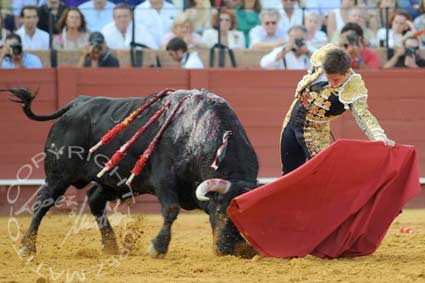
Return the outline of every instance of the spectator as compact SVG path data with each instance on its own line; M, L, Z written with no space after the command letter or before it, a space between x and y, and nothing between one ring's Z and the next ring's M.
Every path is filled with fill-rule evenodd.
M356 23L360 25L363 30L364 35L365 43L369 47L375 48L379 46L377 36L377 34L370 29L368 27L368 13L363 9L365 8L356 7L352 9L351 9L349 13L349 22Z
M341 0L341 7L338 9L334 9L329 15L327 21L327 32L329 41L333 41L332 40L335 34L339 34L343 26L347 23L348 23L348 14L351 8L355 7L355 0Z
M193 31L192 24L188 18L187 14L183 13L177 15L174 20L172 28L172 32L166 33L163 38L161 46L164 50L171 39L175 37L179 37L183 39L186 43L189 49L196 48L202 48L206 47L205 43L202 41L202 37L198 34Z
M394 13L398 6L397 4L397 0L377 0L377 10L369 10L370 13L369 18L370 16L369 24L370 28L373 32L377 33L380 28L385 28L390 26L390 19L391 17ZM387 13L388 10L388 18L386 17Z
M37 56L23 52L22 44L20 36L16 34L10 34L6 36L5 44L0 53L1 68L7 69L22 68L42 68L42 64L40 59Z
M21 37L24 50L45 50L49 49L49 34L42 30L37 28L38 20L39 22L38 9L36 6L27 6L23 7L20 15L23 20L23 26L15 32Z
M389 51L393 54L389 60L385 63L384 68L398 67L407 68L425 68L425 59L420 56L417 52L419 48L419 41L415 36L410 36L405 38L403 42L403 48L398 48L394 50Z
M177 8L172 4L163 0L147 0L136 7L134 12L136 25L140 24L145 26L152 34L158 46L161 46L161 40L165 34L171 31L172 24L178 12Z
M61 18L58 23L58 27L62 32L54 38L54 47L57 49L71 50L80 49L88 45L88 41L89 35L87 32L86 24L84 16L78 8L68 8L63 14Z
M14 26L17 30L20 26L20 14L22 10L23 7L28 6L40 6L46 3L46 0L12 0L11 3L12 13L14 16Z
M0 12L0 49L2 48L6 39L6 37L9 33L9 32L4 26L4 21L3 17Z
M356 23L360 25L363 31L364 37L364 44L369 47L375 48L379 46L378 43L377 34L367 27L367 19L366 19L368 15L364 9L366 8L359 7L355 7L351 9L350 10L348 14L348 23ZM335 34L332 40L333 43L338 44L340 40L340 33L336 34Z
M78 7L83 14L86 20L87 24L87 28L90 32L101 31L104 26L113 20L112 11L115 5L114 3L104 0L91 0L84 3L78 6Z
M218 43L218 30L220 25L220 32L221 44L231 49L245 49L245 40L244 35L242 32L235 30L236 24L236 19L235 14L231 11L226 9L222 9L219 19L218 13L214 14L212 19L212 23L213 29L209 29L205 31L202 38L205 44L210 48Z
M306 40L307 32L304 26L294 26L289 29L288 34L288 41L286 45L281 46L274 49L269 53L262 57L260 62L260 66L265 69L281 69L296 70L306 69L310 68L311 64L309 59L311 55L311 51L309 49L306 44Z
M358 69L379 69L381 65L379 54L374 50L369 48L366 46L363 31L361 27L356 23L348 23L341 29L340 43L339 45L344 48L350 56L352 60L351 68Z
M236 16L237 30L243 32L246 42L247 49L250 45L250 39L249 34L251 29L260 24L259 15L261 9L261 5L259 0L241 0L241 4L236 7Z
M190 6L185 12L188 17L189 21L191 21L193 26L193 30L200 35L207 29L211 28L211 19L212 15L211 11L211 2L208 0L189 0Z
M188 47L185 41L178 37L171 39L167 44L166 49L170 57L174 60L180 63L182 68L187 69L200 69L204 68L203 64L198 55L196 51L189 52Z
M311 11L305 13L305 25L307 32L307 43L315 49L318 49L324 45L328 42L328 39L327 34L320 30L321 25L321 21L319 15L315 12L311 12Z
M286 42L287 38L287 34L284 33L283 30L278 28L278 24L280 15L279 11L276 9L266 9L261 11L260 16L261 21L261 25L258 26L252 29L250 33L250 40L251 44L250 48L256 50L270 50L277 47L282 45Z
M106 39L106 43L109 48L116 49L129 49L132 39L132 16L131 9L128 5L124 3L120 3L115 6L113 10L113 21L105 26L102 30L102 33ZM149 31L142 25L135 25L135 43L142 44L149 48L154 49L158 49L158 47L155 40Z
M98 68L99 67L119 67L119 63L116 57L112 54L110 49L106 45L104 36L99 32L92 32L89 37L89 46L86 47L80 60L79 66L84 67Z
M52 28L53 34L58 34L61 32L58 28L57 26L58 22L66 8L60 1L61 0L47 0L47 3L39 7L39 11L40 19L38 23L38 28L47 32L49 32L49 11L51 11L52 16L53 24Z
M278 27L282 29L284 33L287 33L290 27L297 25L302 25L303 23L303 14L302 9L298 7L297 0L281 0L283 9L280 10L281 15Z
M397 10L394 14L391 19L391 25L388 36L388 47L395 48L403 47L402 46L403 37L409 32L412 33L417 32L411 20L410 15L406 12L402 10ZM386 42L386 28L380 28L377 35L380 45L384 45L380 42Z

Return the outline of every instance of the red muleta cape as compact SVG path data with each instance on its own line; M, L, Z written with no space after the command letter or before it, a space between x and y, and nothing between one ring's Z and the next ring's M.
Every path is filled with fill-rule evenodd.
M339 140L299 168L275 181L233 199L227 211L230 217L239 230L248 241L261 255L281 258L302 257L310 254L323 258L352 257L371 254L377 249L393 220L401 211L406 202L420 192L418 162L415 147L400 145L389 147L380 142L345 140Z

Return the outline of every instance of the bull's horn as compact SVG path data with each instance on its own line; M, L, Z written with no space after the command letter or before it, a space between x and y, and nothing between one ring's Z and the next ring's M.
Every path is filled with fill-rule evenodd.
M226 194L229 189L231 185L231 182L221 179L209 179L204 181L197 187L196 192L196 196L198 200L203 201L207 201L210 199L209 198L205 196L208 192L218 192L222 194Z

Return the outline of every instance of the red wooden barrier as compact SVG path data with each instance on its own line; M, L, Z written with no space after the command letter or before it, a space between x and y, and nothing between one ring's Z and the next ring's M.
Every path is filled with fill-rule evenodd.
M260 177L280 176L279 138L282 120L293 98L294 88L304 72L296 71L226 70L125 69L92 69L60 68L37 70L0 70L0 87L29 87L33 89L40 88L39 94L35 100L33 109L37 113L49 113L62 106L78 95L97 95L118 97L145 96L166 88L206 88L226 98L235 110L247 131L253 143L260 161ZM409 70L382 70L361 72L369 90L369 104L372 111L376 115L389 136L398 142L416 146L420 156L421 176L425 176L425 96L422 89L424 72ZM37 162L30 159L43 151L45 138L52 123L31 121L26 118L17 104L9 103L5 94L0 95L0 107L3 118L0 122L0 179L15 179L18 172L21 178L43 178L43 168L36 168ZM360 131L351 115L347 113L332 124L335 138L366 138Z

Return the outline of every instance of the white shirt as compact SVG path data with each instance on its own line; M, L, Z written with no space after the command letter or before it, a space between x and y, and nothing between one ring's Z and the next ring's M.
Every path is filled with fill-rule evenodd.
M280 11L280 19L278 24L278 28L282 29L284 33L287 33L290 27L297 25L303 25L303 12L301 8L295 7L292 15L290 19L283 8Z
M114 21L112 21L104 27L101 31L105 38L107 46L112 49L129 49L132 38L132 25L131 21L127 28L126 32L124 36L118 29ZM160 47L156 44L155 40L148 30L142 25L135 25L135 42L141 44L145 45L152 49L157 49Z
M161 40L165 34L171 31L172 26L174 19L179 11L175 6L169 3L164 0L162 9L159 13L154 9L153 9L149 0L146 1L136 6L134 13L136 25L143 25L150 31L154 38L157 46L161 46Z
M327 43L328 43L328 39L327 34L320 30L316 30L316 31L313 38L307 41L308 44L313 47L313 52L320 48Z
M88 1L78 6L85 18L87 24L87 28L90 32L101 31L104 26L113 20L113 9L115 5L114 3L106 1L105 7L101 10L97 10L94 5L94 1Z
M328 15L329 12L333 10L341 7L341 1L339 0L306 0L305 3L305 7L307 11L313 11L320 15L324 16Z
M252 28L249 34L250 38L250 48L257 43L265 43L274 42L278 40L288 41L287 40L287 33L284 32L279 28L278 27L274 35L268 35L266 31L262 25L257 25L256 27Z
M276 56L283 50L284 46L281 46L274 49L269 53L263 56L260 62L261 68L266 69L279 69L298 70L309 69L311 65L309 57L304 54L299 57L296 57L294 52L291 51L285 54L284 60L276 60Z
M243 33L239 31L233 30L232 30L228 32L227 40L228 38L228 48L233 49L245 49L245 37ZM216 44L218 43L218 31L215 29L209 29L204 31L202 38L203 42L207 45L208 48L210 48Z
M187 52L183 58L181 62L181 67L185 69L203 69L204 67L202 62L200 58L199 57L197 52Z
M394 34L394 33L390 28L388 36L388 47L393 48L398 48L402 47L403 36L400 34ZM378 31L377 36L378 42L382 42L381 41L385 42L386 40L386 29L384 28L380 28Z
M25 31L24 26L23 26L15 32L21 37L23 49L26 50L45 50L49 49L49 34L46 32L37 28L36 29L34 34L31 38Z

